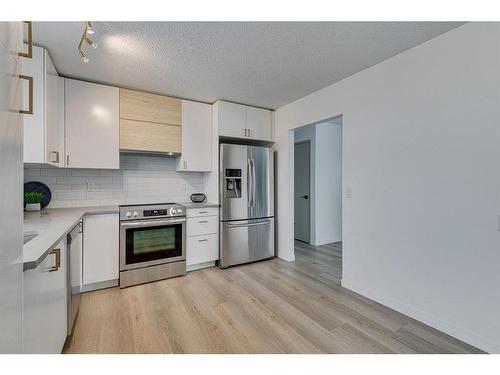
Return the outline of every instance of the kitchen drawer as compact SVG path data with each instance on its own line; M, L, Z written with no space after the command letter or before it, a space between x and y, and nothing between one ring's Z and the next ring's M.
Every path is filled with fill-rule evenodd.
M186 262L188 266L190 265L204 263L214 261L219 259L218 238L218 234L209 234L211 235L206 235L190 237L186 237Z
M218 232L218 224L219 226L218 216L209 216L205 217L192 217L187 219L187 227L186 236L190 237L191 236L196 236L200 235L213 234Z
M219 211L219 207L209 207L207 208L188 208L186 214L187 218L194 217L213 216L217 216Z

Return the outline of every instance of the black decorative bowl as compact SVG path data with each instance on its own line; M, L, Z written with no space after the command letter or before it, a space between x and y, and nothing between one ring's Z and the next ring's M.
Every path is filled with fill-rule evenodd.
M50 202L52 197L50 189L44 184L40 182L28 182L24 184L24 193L31 192L39 192L43 194L43 196L40 203L42 209L47 206Z

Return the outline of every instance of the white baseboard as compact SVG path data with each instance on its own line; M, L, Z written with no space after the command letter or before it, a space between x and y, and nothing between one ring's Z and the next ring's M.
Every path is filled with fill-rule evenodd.
M119 280L117 279L112 279L114 280L110 280L99 282L82 285L80 289L81 293L82 293L108 288L115 287L119 285Z
M189 265L187 267L187 272L193 271L205 268L214 267L215 265L215 261L210 261L212 262L206 262L197 264Z
M341 280L341 286L354 292L360 295L390 308L449 335L489 353L500 353L500 343L496 341L481 337L472 332L465 330L462 325L450 322L446 322L427 312L422 311L413 307L385 296L381 298L376 291L371 291L369 287L359 286L343 277Z

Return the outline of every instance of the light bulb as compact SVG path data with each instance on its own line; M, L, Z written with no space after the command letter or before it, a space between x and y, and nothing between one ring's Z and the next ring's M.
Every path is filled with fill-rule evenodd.
M85 31L89 34L93 34L96 32L91 28L87 28L87 31Z

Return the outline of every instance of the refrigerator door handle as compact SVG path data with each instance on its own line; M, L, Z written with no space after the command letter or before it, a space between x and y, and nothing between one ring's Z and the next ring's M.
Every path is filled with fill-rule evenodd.
M252 206L255 206L256 193L256 189L255 170L255 160L253 159L251 159L252 171Z
M253 187L252 170L251 159L247 159L247 195L248 207L254 206L253 205Z
M266 222L251 223L245 224L229 224L228 227L229 228L249 227L251 227L264 225L268 225L272 222L268 221L264 221Z

